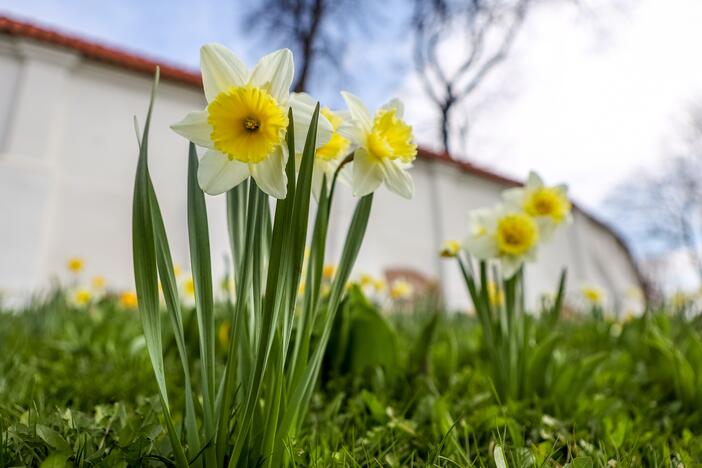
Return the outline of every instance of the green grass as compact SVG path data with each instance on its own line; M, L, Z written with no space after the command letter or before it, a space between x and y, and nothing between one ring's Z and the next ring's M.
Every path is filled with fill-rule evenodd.
M498 401L477 319L464 315L434 315L433 307L418 305L413 313L383 314L354 291L338 317L323 367L321 382L310 403L310 412L297 439L286 442L290 458L298 466L495 466L495 446L503 447L507 466L628 466L698 466L702 459L702 321L659 312L622 323L585 316L556 323L534 320L534 341L554 331L558 340L542 367L527 374L529 392L517 401ZM142 335L138 312L121 309L110 295L88 308L74 308L57 292L20 311L0 311L0 466L114 466L169 466L174 454L163 424L158 393ZM182 388L181 363L174 337L164 324L164 366L169 389ZM183 422L183 395L171 390L173 417L178 428ZM186 343L197 333L194 312L186 309L183 319ZM216 343L216 368L219 375L226 357L225 343ZM217 326L226 312L219 303L215 308ZM192 361L199 355L197 348L187 350ZM201 375L192 372L196 384Z

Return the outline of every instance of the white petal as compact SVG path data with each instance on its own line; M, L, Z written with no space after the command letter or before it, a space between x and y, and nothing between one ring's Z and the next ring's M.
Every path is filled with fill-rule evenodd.
M334 171L334 167L328 161L324 161L316 158L315 159L312 177L312 191L316 200L318 200L321 193L324 177L326 176L327 191L329 190L332 180Z
M337 128L336 132L343 137L350 141L353 146L356 147L363 146L365 143L365 137L366 133L358 126L352 121L345 121Z
M285 167L287 160L287 152L282 145L277 147L273 154L263 161L256 164L252 164L252 176L261 190L273 197L279 199L285 198L287 193L287 176L285 171Z
M544 185L543 181L539 175L533 171L530 171L527 181L526 185L528 188L532 188L541 187Z
M547 241L551 239L556 230L558 226L550 217L544 216L540 216L535 219L538 229L540 241Z
M476 258L482 260L486 260L496 258L499 252L493 237L488 235L483 235L475 236L471 235L464 240L463 245L464 250L471 254Z
M346 163L339 172L337 179L337 181L341 181L350 187L352 187L353 173L353 163Z
M502 272L503 278L508 279L514 276L517 272L524 262L522 257L506 256L501 259Z
M387 159L383 160L383 167L385 171L385 184L390 190L407 199L411 199L414 192L414 183L412 178L407 171L402 168L394 161Z
M317 105L317 100L307 93L303 92L297 93L290 93L290 100L294 99L305 104L313 108Z
M402 119L404 114L404 104L399 99L395 98L393 98L387 103L382 107L385 109L393 109L393 107L396 111L396 117L400 119Z
M217 151L209 150L203 156L200 161L197 175L199 184L203 191L211 195L217 195L225 192L236 186L250 176L250 172L247 165L239 161L233 160L229 160L227 156Z
M304 149L307 135L314 110L317 104L315 101L311 101L297 93L293 93L290 97L289 103L293 111L294 131L295 149L297 153L301 153ZM333 132L333 128L330 122L321 114L319 114L316 141L316 149L327 143L331 137Z
M279 103L284 104L288 101L290 87L292 83L294 71L293 58L292 52L288 49L280 49L262 57L252 71L249 81L252 85L267 89L270 93Z
M195 144L207 148L213 148L214 146L210 138L212 129L207 119L208 115L207 110L190 112L179 122L171 125L171 129L180 135L183 136Z
M210 43L202 47L200 53L200 59L204 91L207 101L211 102L217 95L233 86L242 86L247 83L248 71L246 65L231 51L223 45L215 43Z
M384 177L384 171L381 163L376 162L363 148L359 148L355 153L353 163L353 170L352 187L353 195L359 197L364 196L376 190L382 184Z
M366 133L370 132L372 128L372 118L370 112L360 99L348 92L342 90L341 95L346 103L353 120L356 124L358 126Z

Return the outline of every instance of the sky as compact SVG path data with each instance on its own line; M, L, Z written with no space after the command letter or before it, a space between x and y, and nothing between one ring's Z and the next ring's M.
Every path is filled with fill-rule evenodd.
M458 148L455 154L511 176L524 179L531 168L541 173L549 183L567 182L576 201L595 212L606 211L606 194L621 181L644 169L654 170L666 161L665 149L676 137L690 103L702 100L702 61L698 50L702 41L702 0L601 0L597 6L586 10L574 6L574 2L546 2L531 11L506 63L485 81L485 86L472 100L463 104L459 112L470 119L472 131L467 147ZM251 3L237 0L205 0L189 2L174 0L0 0L0 12L51 26L158 59L197 69L199 45L212 41L225 43L252 65L261 54L279 46L248 30L244 18ZM413 124L420 144L436 147L438 128L433 110L413 71L411 36L406 29L409 13L400 0L391 0L387 9L375 12L368 30L352 30L343 57L345 73L326 82L317 77L313 91L325 103L334 106L341 102L334 89L346 88L376 107L395 95L407 102L407 119ZM460 37L441 50L441 58L449 65L456 60Z

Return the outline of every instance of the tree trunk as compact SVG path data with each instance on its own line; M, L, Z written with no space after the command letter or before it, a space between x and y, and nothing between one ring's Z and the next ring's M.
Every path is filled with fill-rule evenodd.
M441 139L443 152L450 155L450 137L449 133L450 129L450 114L452 103L446 102L441 108Z
M314 59L316 41L325 12L325 0L315 0L310 15L309 29L302 32L300 39L301 45L301 53L302 61L299 74L294 86L294 92L304 92L307 88L307 82L311 66Z

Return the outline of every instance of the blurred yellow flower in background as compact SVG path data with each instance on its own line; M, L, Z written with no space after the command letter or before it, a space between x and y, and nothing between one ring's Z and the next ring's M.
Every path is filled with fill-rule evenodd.
M601 305L604 300L604 293L601 289L591 286L586 286L581 289L584 298L589 302L594 305Z
M323 276L325 279L330 280L333 278L336 271L336 266L332 264L326 264L323 269Z
M67 269L71 272L75 274L80 273L84 268L84 261L82 258L78 257L71 257L67 262Z
M74 305L79 306L84 306L89 304L92 299L92 295L90 291L84 288L78 288L73 291L71 298L71 301Z
M490 281L487 288L489 301L492 306L501 306L504 302L504 292L498 289L496 283Z
M137 295L132 291L125 291L120 294L119 302L121 306L126 309L134 309L137 307L138 303Z
M95 275L91 280L91 284L93 288L94 289L100 291L104 289L106 285L106 281L105 277L99 275Z
M414 289L411 283L403 279L399 279L394 281L391 287L390 291L390 295L394 300L398 300L407 299L411 297L413 293Z
M183 290L187 297L194 298L195 294L195 290L194 281L192 277L189 277L184 281L183 286Z
M224 320L220 325L218 329L218 340L222 347L226 349L229 345L229 341L231 328L231 322L228 320Z
M447 258L451 258L457 256L460 251L461 247L460 243L455 240L447 240L443 242L439 253L441 257Z
M381 278L379 278L374 281L374 286L376 290L376 292L381 293L386 290L386 281Z

